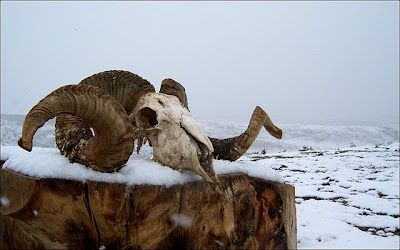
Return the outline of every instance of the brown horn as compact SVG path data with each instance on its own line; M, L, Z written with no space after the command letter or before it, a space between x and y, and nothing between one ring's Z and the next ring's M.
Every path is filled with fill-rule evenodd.
M83 85L67 85L54 91L44 98L30 110L25 119L22 130L22 136L18 143L23 148L29 151L32 149L32 139L37 130L48 120L62 114L70 114L81 119L94 129L95 135L94 137L83 138L76 147L76 161L102 172L111 172L120 169L126 162L129 158L133 150L134 131L126 113L122 106L111 96L101 89L96 87Z
M214 149L214 158L235 161L245 153L254 142L262 127L264 126L267 131L273 136L278 139L282 139L282 130L274 125L268 115L261 107L257 106L254 111L250 120L248 127L245 132L238 136L230 138L224 139L209 138L213 145Z
M269 133L271 135L277 139L282 139L282 135L283 135L282 129L278 128L277 126L273 124L272 120L270 118L266 112L266 120L264 124L264 127Z
M178 97L178 98L185 108L189 110L188 105L187 95L186 94L185 89L181 84L170 78L166 78L168 79L164 79L161 84L160 91L158 92L170 95L174 95L174 96Z
M142 95L148 92L155 92L154 87L146 80L137 75L127 71L119 70L111 70L98 73L86 78L79 83L81 85L89 85L99 87L105 91L118 101L129 115ZM76 117L64 115L61 115L56 117L56 123L55 136L57 145L63 155L67 156L72 163L76 158L76 150L74 149L82 138L86 138L91 136L91 132L86 123ZM139 142L138 149L140 149L140 142L143 142L143 136L136 135L135 137Z
M148 81L144 79L139 76L128 71L118 70L111 70L98 73L84 79L78 84L85 85L90 85L98 87L104 90L118 101L129 115L133 109L136 105L142 95L149 92L155 92L154 86Z

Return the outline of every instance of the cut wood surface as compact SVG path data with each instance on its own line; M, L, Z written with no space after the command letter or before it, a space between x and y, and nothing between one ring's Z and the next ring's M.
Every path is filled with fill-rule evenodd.
M295 200L295 191L293 186L251 177L245 174L219 175L221 184L217 186L203 181L193 182L169 187L153 185L126 186L125 184L88 181L84 183L79 181L47 178L37 179L20 174L4 168L1 172L1 196L8 200L1 205L1 248L43 248L98 249L103 246L107 249L192 248L237 248L256 249L297 248L297 238Z

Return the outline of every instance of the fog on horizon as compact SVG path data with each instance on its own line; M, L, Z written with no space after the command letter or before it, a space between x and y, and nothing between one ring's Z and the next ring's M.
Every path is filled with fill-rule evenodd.
M170 77L183 84L186 89L190 109L195 119L204 120L248 121L255 107L259 105L267 112L275 123L329 121L368 121L399 122L399 2L214 2L7 2L1 1L1 114L25 114L41 99L52 91L64 85L77 83L86 77L105 70L120 69L131 71L150 81L158 92L162 79Z

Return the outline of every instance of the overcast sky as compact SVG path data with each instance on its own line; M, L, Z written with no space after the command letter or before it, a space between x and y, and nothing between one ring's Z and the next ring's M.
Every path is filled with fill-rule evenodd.
M395 1L389 2L262 2L102 2L7 2L1 1L1 113L12 114L25 114L41 99L52 91L64 85L77 83L84 78L98 72L113 69L124 69L135 73L150 81L158 91L162 79L171 77L185 86L191 111L196 119L239 121L248 121L256 105L262 106L277 124L287 122L309 122L329 120L399 121L399 3Z

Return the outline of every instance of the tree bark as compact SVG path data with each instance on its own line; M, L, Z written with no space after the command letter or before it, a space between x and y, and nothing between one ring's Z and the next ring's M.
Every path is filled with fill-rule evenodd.
M245 174L219 175L221 184L218 186L202 181L176 185L170 187L151 185L126 186L125 184L88 181L84 183L73 180L43 178L39 179L26 176L7 169L1 169L1 197L10 201L1 205L1 248L47 248L96 249L100 247L123 249L160 248L176 249L185 248L237 248L256 249L297 248L297 236L294 186L251 177Z

